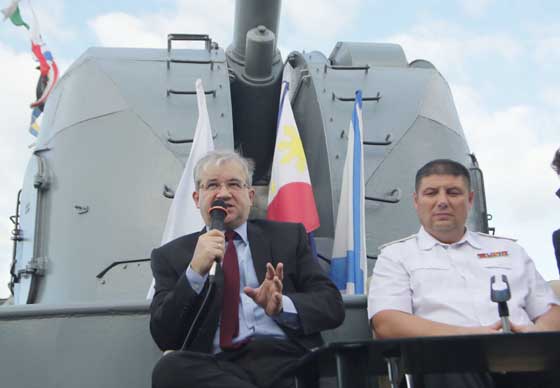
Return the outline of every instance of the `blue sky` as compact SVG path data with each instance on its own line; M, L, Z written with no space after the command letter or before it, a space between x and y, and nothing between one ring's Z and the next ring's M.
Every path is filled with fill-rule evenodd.
M328 56L337 41L397 42L402 45L409 61L421 58L431 61L449 82L466 136L485 173L488 205L498 234L517 237L537 263L537 267L547 279L558 278L550 237L551 231L560 227L560 202L553 194L560 182L549 166L554 151L560 143L560 1L511 1L469 0L441 1L283 0L278 44L284 58L291 51L321 51ZM231 42L234 2L229 0L78 1L56 0L30 0L39 20L43 36L63 71L90 46L164 47L167 32L207 33L224 48ZM12 247L9 237L12 227L8 217L13 214L17 190L21 187L24 170L31 151L28 147L34 140L27 132L29 116L28 104L32 101L37 75L30 53L26 31L7 22L0 24L0 64L3 76L0 109L3 124L0 128L0 182L0 297L7 296L7 273ZM23 18L29 15L29 0L21 0ZM0 0L0 8L7 6L10 0Z

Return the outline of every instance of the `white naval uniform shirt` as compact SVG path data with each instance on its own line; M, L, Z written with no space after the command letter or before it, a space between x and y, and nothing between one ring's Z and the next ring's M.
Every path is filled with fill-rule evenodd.
M513 240L467 231L461 240L453 244L442 244L422 228L418 233L407 238L383 246L373 271L368 296L368 320L381 310L398 310L438 322L463 326L489 325L499 320L497 303L490 301L490 277L496 274L496 281L501 285L501 274L507 275L511 291L511 298L508 302L510 320L515 324L527 325L547 311L551 304L560 304L560 299L556 297L549 285L536 270L533 262L522 247Z

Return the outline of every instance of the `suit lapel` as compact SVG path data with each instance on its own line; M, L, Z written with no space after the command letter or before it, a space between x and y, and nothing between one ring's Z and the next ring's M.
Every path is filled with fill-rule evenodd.
M254 267L260 285L264 281L266 272L266 262L272 262L270 241L260 228L249 221L247 223L247 237L249 241Z

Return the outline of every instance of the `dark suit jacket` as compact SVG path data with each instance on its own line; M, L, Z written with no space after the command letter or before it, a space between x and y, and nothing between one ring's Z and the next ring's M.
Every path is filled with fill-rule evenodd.
M265 278L266 262L270 261L275 267L278 262L284 263L283 293L292 300L298 312L301 328L298 332L282 326L288 337L308 348L319 346L322 342L319 332L340 325L344 319L344 310L340 293L321 268L311 253L304 227L300 224L274 222L262 220L254 220L247 223L247 233L256 273L260 284ZM155 341L161 350L179 349L203 299L206 289L199 295L190 287L185 272L191 260L200 232L181 237L153 250L151 258L151 264L155 282L155 293L150 309L151 313L150 330ZM211 353L214 335L217 329L221 306L223 283L223 274L219 266L216 272L216 289L209 302L209 308L203 311L193 339L187 350L207 353Z
M558 269L560 274L560 229L555 231L554 230L552 237L555 253L557 264Z

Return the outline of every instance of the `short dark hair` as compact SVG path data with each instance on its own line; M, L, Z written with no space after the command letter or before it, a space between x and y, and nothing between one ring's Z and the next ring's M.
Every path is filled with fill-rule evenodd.
M415 179L415 190L418 191L422 178L433 175L445 175L462 176L466 181L468 190L471 191L471 181L470 174L467 168L460 163L449 159L437 159L427 163L417 171Z
M552 169L559 175L560 175L560 147L555 153L554 157L551 164Z

